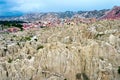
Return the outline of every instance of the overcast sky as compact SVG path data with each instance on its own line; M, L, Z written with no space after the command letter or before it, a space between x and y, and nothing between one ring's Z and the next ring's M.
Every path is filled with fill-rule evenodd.
M19 14L23 13L38 12L51 12L55 11L53 12L64 11L73 11L88 10L96 10L105 9L109 9L116 5L119 6L120 4L120 0L0 0L0 16L5 15Z

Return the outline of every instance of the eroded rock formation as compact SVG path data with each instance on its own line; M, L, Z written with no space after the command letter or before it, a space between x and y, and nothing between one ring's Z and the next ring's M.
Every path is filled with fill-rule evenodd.
M120 64L120 29L119 25L120 25L119 21L100 21L90 25L82 24L78 26L70 26L60 27L46 28L40 29L36 31L32 31L32 30L14 33L6 34L2 34L0 37L0 80L119 80L120 78L120 73L118 72Z

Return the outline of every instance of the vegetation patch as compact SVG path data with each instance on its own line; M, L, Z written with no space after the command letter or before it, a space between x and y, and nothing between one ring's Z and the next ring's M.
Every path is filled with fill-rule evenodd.
M23 37L19 40L22 41L30 41L31 39L31 37L29 36L25 36L27 37Z
M21 32L23 30L22 25L22 23L26 23L22 21L0 21L0 25L3 25L1 26L3 30L4 29L8 28L13 27L13 26L21 29ZM6 26L6 27L5 28L5 26Z
M99 59L103 61L105 59L103 57L99 57Z
M65 47L68 49L68 46Z
M118 68L118 74L120 74L120 65Z
M31 39L31 37L25 37L24 40L26 41L30 41Z
M12 63L13 60L10 58L9 57L8 63Z
M39 40L35 39L33 40L37 41Z
M31 59L33 57L29 56L28 55L27 59Z
M95 37L96 38L101 37L106 34L97 34Z
M83 79L84 80L89 80L88 76L84 73L82 73Z
M81 73L77 73L76 75L76 79L81 79Z
M78 80L82 80L80 79L83 78L83 80L89 80L88 76L84 73L77 73L76 75L76 79Z
M17 42L17 45L20 46L20 44L21 43Z
M42 49L45 47L43 45L39 45L41 46L38 46L37 50Z
M7 52L7 49L4 49L5 52Z

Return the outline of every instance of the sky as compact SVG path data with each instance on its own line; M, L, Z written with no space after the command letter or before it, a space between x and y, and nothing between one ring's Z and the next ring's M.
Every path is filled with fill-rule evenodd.
M0 0L0 16L6 16L15 15L19 15L25 13L40 12L57 12L72 11L82 11L80 10L84 11L97 10L105 9L109 9L116 5L119 6L120 6L120 0Z

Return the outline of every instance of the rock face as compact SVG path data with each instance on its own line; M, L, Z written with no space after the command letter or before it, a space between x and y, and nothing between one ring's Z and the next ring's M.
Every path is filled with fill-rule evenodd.
M101 19L120 19L120 6L114 6L116 7L112 7L114 8L112 9L105 14L105 15L100 18Z
M67 26L63 27L45 28L41 29L37 31L33 31L33 30L14 33L8 34L4 34L0 36L0 80L118 80L120 79L120 75L118 71L119 70L120 62L120 29L119 25L120 25L119 21L99 21L99 22L88 25L84 24L80 24L79 26Z

